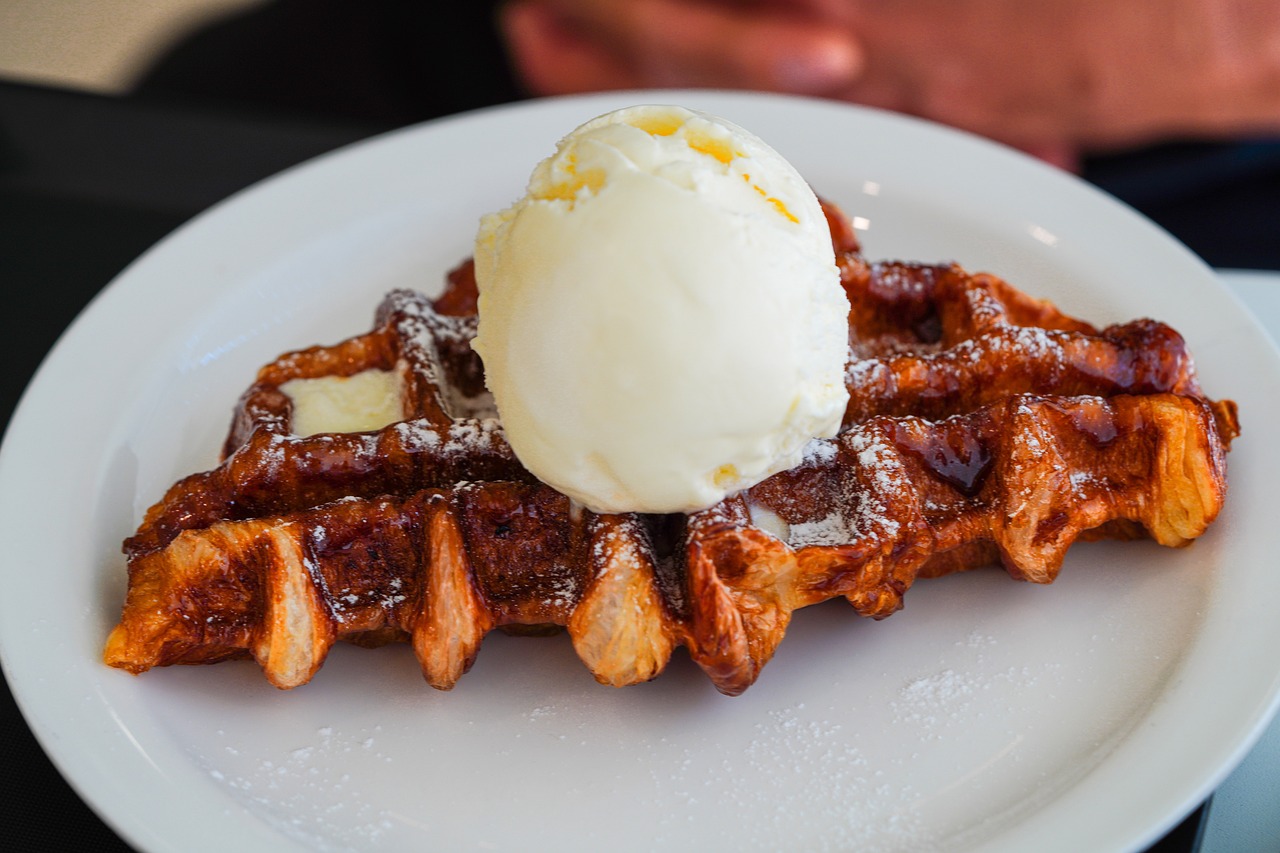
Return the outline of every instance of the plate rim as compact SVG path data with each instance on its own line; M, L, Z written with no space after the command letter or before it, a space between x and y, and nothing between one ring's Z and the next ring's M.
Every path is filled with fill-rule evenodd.
M37 371L14 410L0 448L0 496L10 508L15 504L10 483L19 445L31 432L50 379L102 318L136 297L152 265L171 263L175 254L213 225L220 227L271 195L280 196L334 168L348 168L376 154L379 146L404 144L404 140L482 121L507 121L526 112L560 108L567 104L587 110L628 101L696 102L706 100L725 102L785 105L789 108L833 110L903 129L909 134L948 138L955 144L1007 156L1009 151L980 138L907 117L823 101L774 95L674 90L659 90L559 98L495 107L449 117L382 134L310 160L238 192L177 229L128 266L92 300L58 340ZM101 780L89 779L66 745L61 732L51 729L39 714L40 692L23 666L14 667L16 641L7 628L10 620L0 620L0 660L17 704L47 754L79 795L119 834L146 849L165 842L151 834L145 824L123 818L117 808L105 808ZM1225 777L1261 734L1280 702L1280 668L1276 669L1267 695L1245 716L1250 722L1223 744L1225 754L1216 771L1187 789L1181 803L1162 820L1130 841L1138 845L1156 839ZM1166 240L1200 276L1217 284L1216 276L1187 249L1127 208L1122 208L1135 224ZM1017 154L1012 161L1033 172L1050 168ZM1105 198L1112 209L1119 205L1099 190L1081 184L1077 187ZM0 530L9 528L9 513L0 513Z

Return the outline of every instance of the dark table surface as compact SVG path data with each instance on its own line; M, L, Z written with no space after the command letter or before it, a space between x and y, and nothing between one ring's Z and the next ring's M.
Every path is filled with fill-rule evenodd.
M386 129L373 126L284 119L274 115L219 112L52 90L0 82L0 278L8 305L0 313L0 340L5 341L5 356L0 366L0 422L7 424L23 390L57 338L83 308L125 266L182 223L231 193L296 163ZM0 848L19 851L90 850L102 852L130 849L92 812L46 758L16 706L6 683L0 698ZM1184 853L1195 850L1197 834L1208 808L1206 803L1152 849L1156 853Z

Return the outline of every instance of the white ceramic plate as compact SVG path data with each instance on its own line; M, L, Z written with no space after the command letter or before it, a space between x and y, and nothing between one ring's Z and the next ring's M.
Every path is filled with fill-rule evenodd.
M40 740L73 784L127 838L145 851L510 849L539 848L1124 850L1150 842L1211 791L1267 720L1280 685L1280 659L1254 650L1280 648L1280 575L1269 552L1278 446L1258 427L1279 422L1280 360L1258 326L1194 257L1145 221L1081 183L1004 149L918 122L826 103L737 94L637 93L521 105L463 116L388 135L294 169L214 208L146 254L103 293L48 357L12 422L0 459L0 531L6 544L0 634L7 677ZM119 543L176 477L212 465L237 395L278 351L366 331L380 296L392 286L437 287L445 270L468 254L478 216L515 200L534 165L576 124L613 107L656 99L711 110L760 134L861 222L869 256L952 260L998 273L1069 311L1103 323L1152 314L1182 329L1197 354L1205 388L1240 402L1246 432L1232 451L1229 509L1205 538L1182 552L1143 543L1081 545L1051 588L1013 583L996 570L920 583L894 618L875 624L834 603L799 613L777 656L743 698L724 698L681 656L657 682L618 691L596 685L563 639L488 638L474 668L450 694L424 684L408 648L337 648L311 685L286 693L268 686L253 663L157 670L136 679L99 663L101 644L118 615L125 585Z

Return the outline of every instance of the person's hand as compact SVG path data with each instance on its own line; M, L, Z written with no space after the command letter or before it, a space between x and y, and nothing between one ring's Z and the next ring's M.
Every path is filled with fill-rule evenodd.
M854 35L864 10L849 0L741 0L736 5L717 0L517 0L504 6L500 18L514 65L531 95L556 95L631 88L708 87L763 90L836 97L930 117L924 93L934 91L940 82L927 74L929 66L907 74L926 42L910 45L900 56L894 39L882 39L879 50L882 65L866 83L858 84L866 70L864 51ZM1030 153L1068 168L1075 162L1075 148L1059 140L1019 140ZM896 10L872 21L892 33Z
M532 94L553 95L626 88L705 87L764 90L827 96L850 86L861 68L862 54L850 31L816 21L799 9L800 0L774 0L764 3L726 3L721 0L519 0L502 8L501 21L515 68Z
M1280 127L1280 4L1270 0L983 0L805 0L835 26L856 33L865 51L865 65L859 79L842 94L849 100L915 114L1025 147L1116 147L1177 135L1237 134Z
M549 94L650 86L722 86L825 95L913 114L1009 143L1061 165L1070 165L1080 149L1107 149L1178 136L1234 136L1280 129L1280 3L1270 0L899 0L623 0L521 0L508 8L504 21L516 63L534 93Z

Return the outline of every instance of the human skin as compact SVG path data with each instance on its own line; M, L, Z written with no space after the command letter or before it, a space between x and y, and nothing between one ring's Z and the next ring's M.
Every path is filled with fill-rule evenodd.
M716 87L830 95L853 82L863 66L860 49L851 35L785 0L768 4L725 3L714 0L522 0L506 4L500 14L512 57L529 90L542 96L614 89L665 87Z
M729 3L710 0L520 0L505 8L502 19L516 65L534 93L549 94L653 86L725 86L827 96L917 115L1015 145L1061 165L1070 165L1080 150L1107 150L1174 137L1228 137L1280 130L1280 4L1272 0L765 0Z

